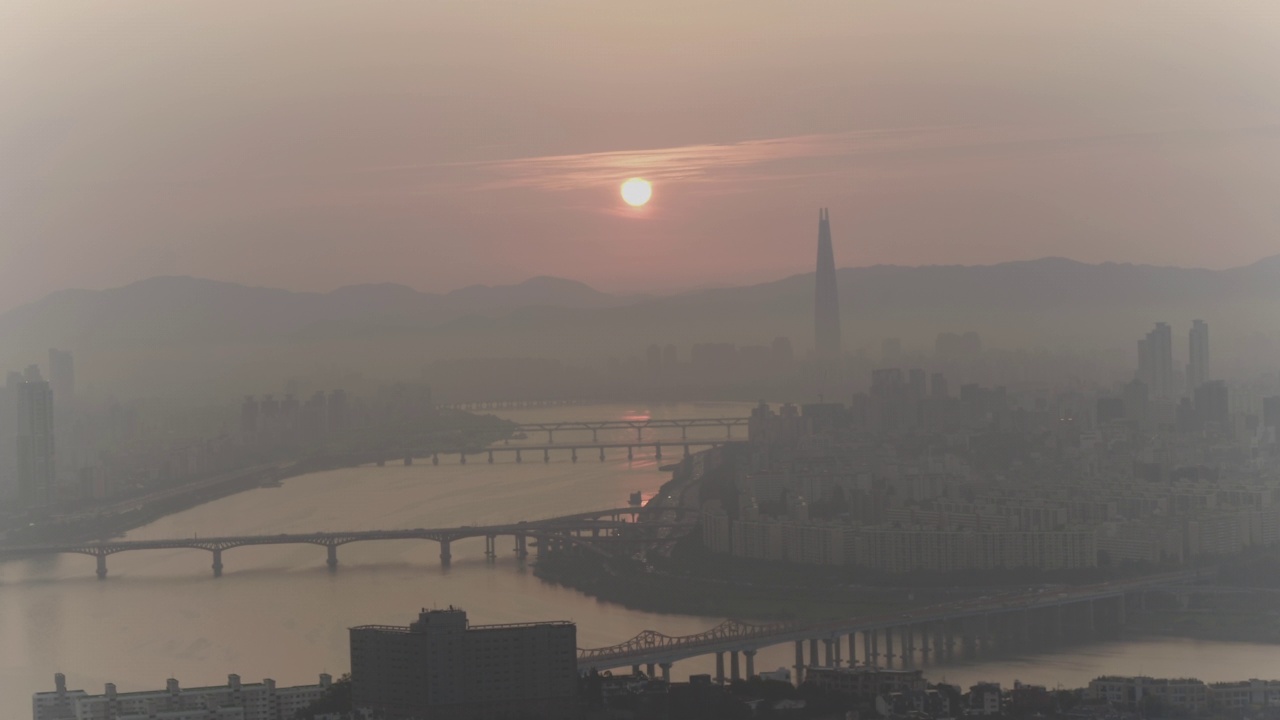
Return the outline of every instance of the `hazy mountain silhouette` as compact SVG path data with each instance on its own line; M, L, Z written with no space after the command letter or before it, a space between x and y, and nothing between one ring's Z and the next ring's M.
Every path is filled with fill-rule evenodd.
M328 293L310 293L249 286L184 276L162 276L103 291L70 290L58 293L0 315L0 338L7 344L49 344L74 347L84 341L132 342L149 340L206 342L229 339L242 339L291 333L316 323L355 321L377 325L398 324L428 328L455 318L476 314L505 314L529 307L613 307L645 298L609 296L577 281L539 276L514 286L472 286L444 294L423 293L399 284L374 284L347 286Z
M79 376L100 393L254 391L256 386L300 375L329 377L339 370L373 376L413 376L432 359L490 356L532 356L577 359L638 355L651 343L676 343L683 358L693 342L766 343L778 335L789 336L800 353L812 346L813 275L805 274L757 285L698 291L662 298L613 296L574 281L542 276L513 286L473 286L445 294L431 294L392 284L350 286L327 293L290 292L187 277L158 277L106 291L63 291L0 315L0 367L15 368L42 359L49 346L75 351ZM977 329L989 345L1132 349L1133 344L1157 319L1173 323L1180 334L1193 317L1209 320L1219 347L1230 338L1274 334L1280 306L1280 255L1243 267L1220 271L1108 263L1095 265L1057 258L983 266L877 266L837 271L846 351L877 355L881 339L892 335L915 347L930 347L938 331Z

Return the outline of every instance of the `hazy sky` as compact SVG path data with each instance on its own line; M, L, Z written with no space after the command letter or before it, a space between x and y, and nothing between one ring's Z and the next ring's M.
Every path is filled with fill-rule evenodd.
M550 274L580 279L610 291L658 291L770 279L812 269L818 206L831 207L838 265L980 263L1045 256L1217 267L1240 265L1280 251L1280 3L1213 0L944 2L849 0L673 2L219 0L202 2L0 0L0 310L64 287L109 287L156 274L186 274L301 290L389 280L432 292ZM632 174L654 180L655 198L642 212L624 208L617 185Z

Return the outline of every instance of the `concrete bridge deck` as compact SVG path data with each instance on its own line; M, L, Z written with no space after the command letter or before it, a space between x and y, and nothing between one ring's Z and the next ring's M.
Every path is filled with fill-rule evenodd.
M939 604L900 612L829 621L758 624L729 620L702 633L674 638L651 629L615 646L579 649L578 664L581 671L648 665L651 676L656 664L666 676L673 662L711 654L717 655L718 680L724 681L723 656L730 653L733 679L738 679L738 653L746 654L748 678L752 673L754 655L759 648L794 642L796 646L796 670L799 674L805 666L838 666L841 661L841 640L847 638L850 665L858 653L857 638L861 639L864 662L895 658L893 639L899 637L898 657L911 658L918 651L949 649L957 636L966 644L985 642L980 638L996 633L1011 634L1024 640L1032 633L1032 623L1048 624L1048 634L1064 635L1064 624L1081 626L1074 631L1092 635L1099 620L1123 626L1127 596L1160 587L1184 585L1203 576L1205 571L1195 570L1080 587L1005 594L956 603ZM819 660L818 643L825 647L824 660ZM809 642L808 663L802 646ZM1100 613L1095 603L1109 603Z
M496 557L495 538L503 536L515 537L515 551L519 557L527 557L527 541L531 538L539 541L539 553L549 543L557 546L602 541L666 542L671 538L659 535L662 530L691 529L694 521L682 519L689 514L677 508L657 508L627 507L588 512L541 520L482 526L460 526L456 527L298 533L157 539L153 540L110 540L91 542L0 547L0 559L43 556L58 554L82 554L96 557L98 578L106 578L106 557L122 552L167 549L201 549L212 553L214 576L222 575L222 551L245 546L307 544L327 547L330 568L337 566L337 548L348 543L367 541L420 539L439 542L441 561L447 564L451 559L450 545L452 541L480 537L486 538L486 556ZM637 522L641 516L659 514L672 517L668 520Z
M597 455L600 462L608 460L608 450L625 450L627 459L634 460L638 450L643 454L651 452L655 460L663 460L664 449L682 450L682 457L692 456L692 448L716 447L733 442L728 440L694 440L680 440L636 442L595 442L548 444L512 444L494 445L483 448L472 448L448 452L436 451L407 452L404 459L404 465L412 465L416 457L430 457L433 465L439 465L443 458L457 456L459 464L467 464L469 457L478 456L487 457L487 463L493 463L499 454L514 455L516 463L523 463L526 456L537 457L540 453L543 463L550 463L553 451L562 456L567 451L572 462L578 462L580 453ZM379 460L378 465L385 464L385 460Z

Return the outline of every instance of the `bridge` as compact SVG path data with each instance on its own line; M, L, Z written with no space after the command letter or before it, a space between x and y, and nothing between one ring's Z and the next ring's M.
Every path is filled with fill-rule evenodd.
M644 451L652 448L654 460L662 461L664 447L683 448L683 458L691 457L694 447L718 447L731 441L717 440L691 440L685 441L635 443L631 442L609 443L569 443L550 445L535 444L490 446L486 448L457 450L450 452L431 451L406 453L404 460L406 466L412 465L415 457L429 454L434 465L439 465L442 457L457 455L460 464L467 464L469 456L487 456L487 463L495 463L495 457L500 454L514 455L515 462L522 463L527 454L540 454L544 463L550 463L553 451L562 454L567 451L572 462L578 462L580 452L590 453L597 452L600 463L608 460L606 450L626 450L626 460L634 460L637 450ZM385 460L379 460L378 465L385 465Z
M741 679L740 654L745 660L746 678L755 675L754 658L759 649L785 643L795 643L795 677L799 682L807 667L841 667L843 643L847 640L848 666L858 664L860 644L862 665L892 665L896 656L906 668L919 658L952 658L958 643L965 658L994 647L1023 648L1034 642L1062 641L1069 637L1092 638L1102 631L1122 628L1131 606L1143 607L1145 591L1184 584L1201 578L1205 572L1196 570L1074 588L1009 593L972 600L928 606L901 612L831 621L758 624L730 620L699 634L674 637L650 630L614 646L578 650L579 671L599 671L630 666L637 672L643 664L652 678L658 665L662 677L669 680L672 663L709 654L716 657L716 682ZM729 655L729 677L725 675L725 655Z
M637 443L641 442L644 430L677 429L681 430L681 440L688 440L688 430L699 428L724 428L726 439L732 439L733 428L747 426L750 418L742 417L720 417L718 418L689 418L667 419L640 418L632 419L589 421L542 422L518 423L515 428L519 432L547 432L547 445L555 444L554 435L557 432L580 431L592 433L592 442L598 442L598 433L603 430L632 430L636 432Z
M579 399L522 399L457 401L437 404L436 408L470 411L482 411L538 408L600 404L602 400L581 398Z
M441 563L447 566L451 560L451 542L483 536L486 540L486 558L496 558L496 539L505 535L514 538L514 551L521 560L528 556L528 540L535 539L538 555L570 545L591 545L601 542L664 542L672 539L664 531L693 529L694 521L684 519L690 512L677 508L652 508L630 507L595 511L536 521L524 521L499 525L385 530L178 538L154 540L122 540L6 547L0 548L0 559L69 554L81 554L96 557L98 579L105 579L107 572L107 556L123 552L168 549L200 549L212 553L214 577L221 577L223 569L223 552L237 547L301 544L327 547L327 564L332 571L338 564L337 547L355 542L418 539L439 543ZM653 513L674 514L674 519L638 520Z

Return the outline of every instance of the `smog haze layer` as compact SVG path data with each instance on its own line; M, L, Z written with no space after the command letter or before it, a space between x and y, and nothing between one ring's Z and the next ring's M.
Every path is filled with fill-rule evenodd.
M93 2L74 5L16 0L0 9L0 310L68 288L105 289L160 275L186 275L301 292L388 281L435 294L477 284L512 284L543 275L571 278L618 296L759 283L810 271L813 210L830 207L838 266L987 264L1047 257L1222 269L1249 264L1273 252L1280 225L1274 194L1280 183L1280 42L1280 10L1268 4L1241 2L1022 3L609 3L384 2L373 8L341 2L207 3ZM618 187L633 175L652 182L652 199L638 209L623 203Z

